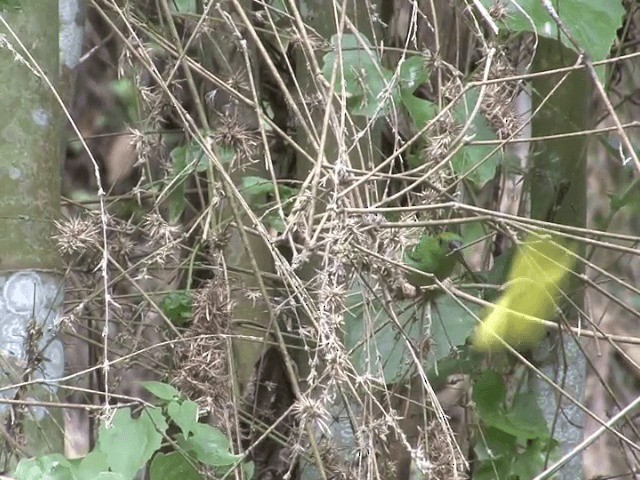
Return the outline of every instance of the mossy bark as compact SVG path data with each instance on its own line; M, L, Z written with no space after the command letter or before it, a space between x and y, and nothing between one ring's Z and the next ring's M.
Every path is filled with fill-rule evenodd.
M61 313L62 289L61 264L54 235L56 231L54 222L59 214L61 179L61 111L48 80L55 89L59 87L58 0L45 0L36 2L27 1L6 5L0 13L7 25L0 25L0 32L5 42L0 51L0 330L0 385L13 387L0 393L4 399L31 402L55 402L57 387L55 382L45 385L15 386L22 383L62 377L64 365L62 344L55 338L55 329ZM60 411L50 404L25 406L19 402L2 406L0 413L6 431L2 438L7 448L2 448L4 465L13 465L18 458L25 455L33 456L63 451L63 431Z

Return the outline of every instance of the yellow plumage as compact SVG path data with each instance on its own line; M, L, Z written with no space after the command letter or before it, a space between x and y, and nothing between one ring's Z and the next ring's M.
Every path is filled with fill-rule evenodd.
M514 348L519 349L535 346L544 336L544 323L526 317L534 317L541 320L548 320L553 316L564 279L574 266L574 257L570 251L558 241L547 237L529 237L518 249L511 268L505 290L497 302L490 310L482 323L475 332L473 343L478 350L498 350L505 346L496 336Z

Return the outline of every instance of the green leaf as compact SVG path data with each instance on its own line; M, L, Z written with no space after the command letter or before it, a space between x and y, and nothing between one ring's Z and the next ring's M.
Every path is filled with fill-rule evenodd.
M261 177L253 176L246 176L242 178L242 184L241 191L243 195L250 199L252 199L258 196L265 195L273 193L275 189L272 181Z
M403 104L407 110L413 122L416 129L421 129L437 116L438 110L437 105L427 100L419 98L410 93L403 93L401 98Z
M427 66L425 57L419 56L412 56L405 60L400 67L400 88L403 95L408 94L412 95L418 87L428 81L431 74L431 69Z
M52 480L72 480L71 465L70 461L60 454L52 454L34 458L21 460L17 466L13 475L18 480L40 480L45 478Z
M269 212L265 217L265 222L274 230L279 233L283 233L285 230L285 224L283 220L280 216L278 212Z
M108 472L109 468L108 459L104 452L97 450L93 450L86 455L73 469L73 475L75 480L93 480L101 473Z
M433 344L425 359L425 367L430 368L439 360L449 355L452 349L465 343L476 323L472 316L453 300L445 296L437 299L431 309L431 319L428 315L426 302L419 303L407 300L397 301L386 308L392 308L401 327L401 332L389 315L389 311L377 300L364 302L360 285L356 283L347 296L345 319L345 346L350 352L351 363L359 374L374 373L381 373L386 383L395 383L406 371L408 366L413 362L407 342L411 343L415 349L428 335L432 338ZM469 306L472 312L477 311L479 307Z
M392 322L388 314L379 302L375 301L365 304L360 290L356 286L347 297L347 306L348 310L345 316L345 346L350 352L351 360L356 371L362 374L373 372L375 374L381 372L385 383L393 383L405 372L410 358L405 338ZM411 340L418 342L426 332L415 318L418 313L415 305L407 301L399 301L393 305L398 321L403 328L404 334Z
M198 472L187 460L183 455L178 452L173 452L166 454L159 452L154 457L150 466L150 476L151 480L173 480L177 479L184 480L202 480L202 476Z
M185 181L190 172L187 170L186 150L186 146L178 146L171 151L170 156L172 163L172 179L175 182L172 191L169 196L169 223L174 224L179 222L185 207Z
M129 408L118 410L113 417L111 425L107 428L104 421L100 428L96 448L106 454L111 471L122 474L125 478L133 478L137 473L160 447L164 433L168 427L160 410L156 408L145 408L139 418L133 419Z
M219 160L222 165L228 165L236 158L236 151L232 148L222 146L218 146L215 150L215 152ZM202 172L206 171L206 162L202 162L199 166L198 172L202 173ZM205 155L204 160L209 161Z
M448 356L455 348L465 344L467 339L471 334L478 323L474 315L477 317L480 313L480 307L477 305L457 300L447 295L439 295L433 302L431 310L431 319L430 334L432 341L432 345L429 358L428 367L432 367L434 363Z
M259 206L263 206L267 203L264 201L260 202L256 202L256 198L275 193L274 185L272 180L256 176L246 176L242 178L241 193L252 203L259 203ZM297 189L282 185L277 185L278 192L282 201L285 202L291 198L298 191Z
M288 0L271 0L271 2L264 2L264 6L268 9L274 21L276 28L275 32L282 43L284 53L291 43L292 35L290 28L292 16L290 6L289 8ZM309 13L309 7L304 3L298 6L299 11L304 19Z
M243 468L245 475L245 477L249 480L253 479L255 468L255 464L252 462L246 462L243 464Z
M501 163L502 152L498 151L492 154L490 153L495 149L495 145L465 145L458 152L452 160L452 165L455 172L473 183L476 187L481 188L495 176L497 166ZM496 136L489 126L487 121L479 111L473 119L471 125L464 135L474 141L480 141L497 140ZM478 92L474 89L466 93L453 110L453 115L458 125L464 125L471 114L479 98Z
M172 292L165 296L160 304L161 309L174 325L181 326L191 320L192 314L192 297L185 291L175 291L177 292Z
M154 381L144 381L139 383L157 398L168 402L180 397L180 392L172 386L165 383Z
M169 223L175 223L179 222L185 207L185 191L187 178L195 172L201 173L206 170L207 158L199 144L194 140L185 145L177 146L171 151L170 156L172 163L172 173L170 179L172 190L169 196Z
M289 13L289 8L287 4L286 0L273 0L272 4L270 5L270 9L275 12L275 14L283 15ZM267 4L264 5L268 6Z
M621 25L625 11L620 0L556 0L552 2L564 26L579 45L589 56L592 61L604 60L607 56L616 36L617 30ZM539 35L553 39L559 39L567 48L576 49L564 34L560 35L556 24L550 16L540 0L521 0L517 2L502 0L502 4L506 10L505 21L505 28L512 32L529 32L534 31ZM494 0L481 0L485 7L490 8L494 7ZM599 67L598 72L601 81L604 81L604 69Z
M478 435L478 439L474 447L474 451L477 462L473 474L473 479L492 480L496 478L505 479L511 478L510 474L518 454L517 447L517 438L499 429L488 427L482 429L482 435Z
M475 221L473 222L466 223L461 226L461 232L462 236L465 240L465 244L473 244L487 238L488 229L485 227L485 223L481 221Z
M514 480L509 477L509 473L511 470L512 458L503 458L498 460L482 462L474 469L473 480L494 480L499 479Z
M207 171L209 163L209 157L195 138L185 145L181 145L174 147L170 153L172 168L172 172L170 178L170 182L172 190L169 196L169 219L170 223L177 223L180 219L185 207L185 183L189 176L195 173L203 173ZM213 146L214 152L222 165L229 164L235 157L235 152L232 148L228 148L223 146ZM204 131L203 136L208 136L208 132Z
M168 408L167 410L170 417L180 428L184 437L188 438L191 433L198 423L197 418L198 406L194 401L186 400L181 402L173 401L168 404Z
M487 428L482 430L482 436L473 447L477 462L474 470L473 479L492 480L496 478L505 479L529 479L534 477L542 471L547 461L547 452L550 448L552 455L558 444L556 440L532 440L525 442L519 442L516 438L497 429Z
M505 398L506 392L502 378L495 371L489 370L482 373L480 377L476 379L473 390L472 398L480 415L483 416L484 412L501 412L501 408Z
M541 472L548 464L550 458L553 463L553 458L559 444L556 440L552 439L547 441L543 440L534 440L527 443L526 449L518 454L517 459L513 464L511 474L517 478L525 479L526 478L533 478ZM547 455L550 450L552 455Z
M182 448L193 455L199 461L203 463L217 468L222 467L228 467L240 461L244 456L232 454L229 450L230 446L229 441L221 431L214 427L207 424L201 424L199 423L194 426L191 437L187 438L180 436L178 442Z
M519 393L515 396L510 409L506 414L506 418L515 431L520 432L519 437L523 438L532 439L536 438L543 439L549 438L550 433L542 411L539 406L535 395L530 392L525 393Z
M630 204L635 206L640 205L640 190L637 185L640 185L640 178L635 178L624 190L620 195L612 194L608 194L610 201L611 210L614 213Z
M435 390L444 387L449 380L449 376L455 374L460 374L477 376L481 369L481 364L484 357L482 353L477 352L469 348L461 348L453 354L440 359L427 373L429 381Z
M381 65L378 54L364 35L345 34L332 36L331 43L334 51L330 52L323 57L322 73L326 80L330 82L334 66L337 70L334 90L338 95L342 95L344 89L349 110L352 114L371 118L382 115L390 111L391 104L389 94L395 102L399 101L397 88L392 89L390 93L387 86L391 84L393 77L393 73ZM339 49L342 59L342 70L340 69L338 51Z
M198 142L194 139L186 146L186 150L185 154L187 163L189 163L195 172L200 173L206 172L209 159L208 159L207 155L203 149ZM224 150L226 154L226 149L218 148L217 150ZM220 155L219 151L215 152ZM222 163L222 157L221 160Z
M425 161L424 156L419 150L415 152L411 152L407 153L406 158L409 168L413 169L419 167L423 165ZM388 216L388 214L384 216Z
M498 429L489 427L482 429L482 434L474 447L474 452L478 461L489 461L512 457L516 452L517 442L517 438Z
M196 0L170 0L169 5L172 12L181 13L197 14L196 4Z
M275 204L266 196L275 194L274 184L272 180L256 176L244 176L242 180L241 192L251 206L258 210ZM290 210L292 204L291 199L298 193L298 189L283 185L277 185L278 192L283 212L286 216ZM285 229L285 225L280 213L280 209L271 208L262 218L265 224L278 232L282 233Z
M533 394L527 393L518 393L514 398L511 410L505 407L506 390L501 377L495 371L485 371L475 382L472 396L478 415L487 426L500 430L519 439L549 439L549 433L546 422Z
M127 113L127 120L132 123L136 123L139 122L139 118L136 86L132 80L128 78L120 78L110 82L109 86L111 90L125 108Z
M173 169L173 178L184 179L189 175L195 172L202 173L206 171L208 163L208 157L198 142L194 139L185 145L174 147L170 154L174 168ZM228 158L230 155L234 155L233 150L225 148L219 147L215 150L223 164L230 160L234 157Z

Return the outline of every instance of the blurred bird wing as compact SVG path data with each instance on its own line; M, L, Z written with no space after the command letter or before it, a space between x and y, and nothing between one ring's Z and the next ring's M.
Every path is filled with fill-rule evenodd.
M543 322L535 321L534 317L541 320L550 319L556 308L556 300L560 293L562 283L568 272L572 269L575 259L571 252L559 243L547 238L539 240L527 241L518 249L505 290L497 304L493 306L476 332L473 345L482 350L504 347L496 337L497 336L513 347L532 346L538 343L544 334Z

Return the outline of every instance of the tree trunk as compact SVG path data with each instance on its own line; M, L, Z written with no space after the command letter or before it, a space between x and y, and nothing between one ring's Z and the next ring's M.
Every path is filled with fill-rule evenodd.
M55 239L55 222L59 215L61 179L61 120L59 107L52 88L57 88L59 75L58 24L58 1L52 0L39 2L21 2L4 6L0 31L6 42L0 50L0 110L3 114L0 124L3 140L0 144L0 287L0 361L2 397L11 404L3 404L0 410L5 431L3 436L2 461L13 464L17 454L30 456L48 452L62 452L61 412L39 402L56 401L57 383L42 383L61 377L64 371L63 345L56 337L56 328L61 315L63 288L60 260Z

